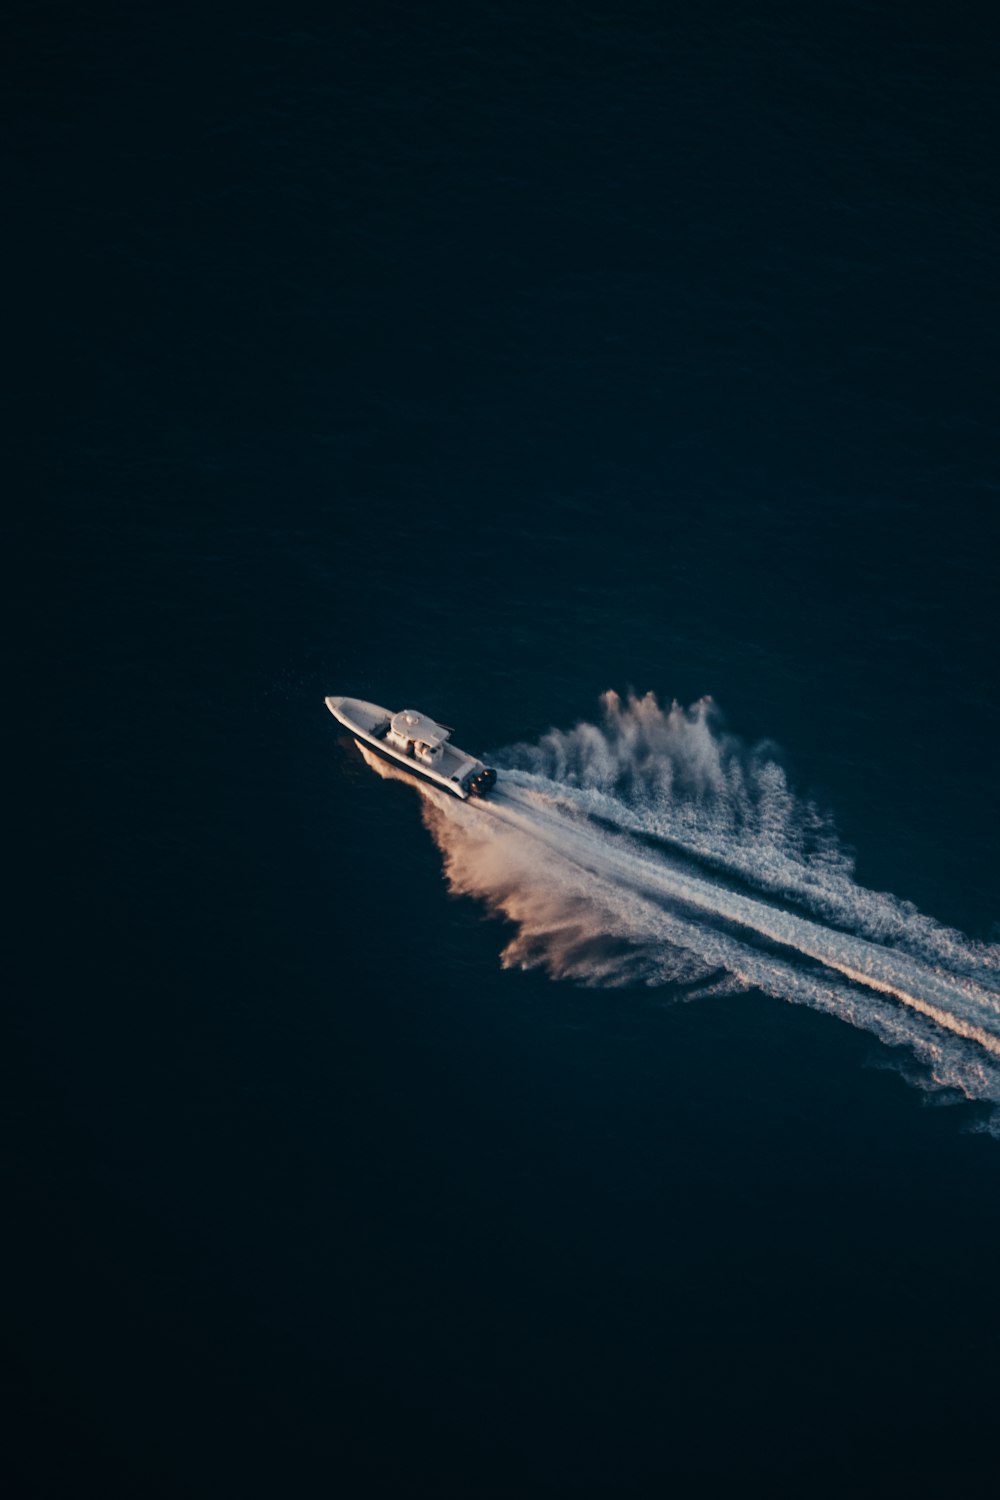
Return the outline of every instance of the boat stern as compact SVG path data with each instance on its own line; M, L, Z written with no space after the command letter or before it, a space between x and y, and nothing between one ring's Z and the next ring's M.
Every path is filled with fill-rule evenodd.
M497 772L493 767L484 767L465 782L469 796L486 797L496 784Z

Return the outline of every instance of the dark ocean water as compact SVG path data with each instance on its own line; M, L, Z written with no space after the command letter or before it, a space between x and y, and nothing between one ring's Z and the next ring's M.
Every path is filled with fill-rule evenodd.
M588 988L499 964L511 930L474 900L450 896L414 791L373 777L322 706L327 692L421 706L479 751L594 718L605 688L714 700L743 741L774 740L796 792L831 810L862 887L891 893L978 941L997 940L998 883L996 103L993 41L938 7L748 5L410 8L377 2L312 16L19 10L4 91L11 348L12 686L26 689L11 738L28 756L10 780L15 932L28 940L11 989L7 1142L9 1494L536 1496L985 1493L996 1469L1000 1147L975 1102L935 1108L901 1054L844 1022L751 989L678 1004L683 987Z

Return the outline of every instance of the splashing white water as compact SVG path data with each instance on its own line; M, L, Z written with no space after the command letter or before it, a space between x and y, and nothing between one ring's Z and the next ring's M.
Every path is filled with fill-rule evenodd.
M992 1107L987 1127L1000 1136L1000 947L976 943L921 914L910 903L857 886L851 859L838 842L829 818L793 794L770 746L747 747L719 729L711 701L663 710L652 694L624 701L608 692L600 725L581 723L569 732L552 730L536 745L516 745L494 757L503 774L490 801L463 803L421 783L423 817L442 852L451 890L481 899L515 927L501 957L505 966L535 967L588 984L672 984L692 997L716 988L753 988L839 1016L916 1058L921 1086L961 1094ZM364 751L367 762L383 776L402 775Z

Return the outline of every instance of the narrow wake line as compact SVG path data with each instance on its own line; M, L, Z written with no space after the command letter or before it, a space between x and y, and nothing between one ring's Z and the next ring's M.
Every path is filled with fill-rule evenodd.
M971 941L892 896L860 888L828 817L792 793L770 746L747 747L720 730L708 699L690 710L662 709L652 696L624 700L605 694L603 724L549 732L537 745L517 745L495 757L502 779L488 803L464 803L421 784L422 815L442 853L450 890L477 898L512 924L501 962L593 985L671 985L686 997L751 988L837 1016L893 1047L905 1047L924 1072L911 1083L991 1107L984 1127L1000 1137L1000 947ZM413 780L362 750L369 765L386 779Z

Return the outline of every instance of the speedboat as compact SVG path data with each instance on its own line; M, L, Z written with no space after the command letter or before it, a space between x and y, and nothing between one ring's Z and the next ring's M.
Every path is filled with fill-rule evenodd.
M366 701L345 697L327 696L325 702L330 712L353 736L358 743L382 758L397 765L414 776L464 800L471 796L485 796L496 783L496 771L450 743L451 730L415 709L405 709L395 712Z

